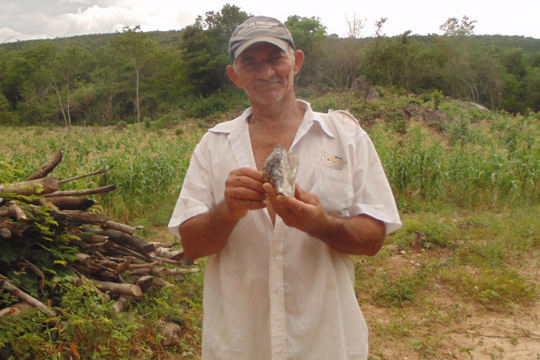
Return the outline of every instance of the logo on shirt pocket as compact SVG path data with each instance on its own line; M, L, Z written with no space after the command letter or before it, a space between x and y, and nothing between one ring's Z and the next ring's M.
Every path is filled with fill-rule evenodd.
M323 164L329 167L332 167L338 170L343 168L343 167L347 165L347 161L343 158L339 156L328 153L323 153L321 159L323 163Z

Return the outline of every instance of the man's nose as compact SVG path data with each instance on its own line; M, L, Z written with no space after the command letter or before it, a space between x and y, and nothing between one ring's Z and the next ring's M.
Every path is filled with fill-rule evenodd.
M274 67L270 64L266 62L260 62L257 67L257 77L260 78L264 79L268 79L274 75L275 73Z

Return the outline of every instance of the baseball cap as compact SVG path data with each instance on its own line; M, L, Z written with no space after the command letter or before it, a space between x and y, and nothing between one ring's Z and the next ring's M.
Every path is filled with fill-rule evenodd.
M250 46L258 42L267 42L277 46L286 52L289 45L294 49L294 42L290 33L286 26L278 20L274 18L263 16L256 16L250 18L236 28L230 39L228 51L232 60L236 59L240 54Z

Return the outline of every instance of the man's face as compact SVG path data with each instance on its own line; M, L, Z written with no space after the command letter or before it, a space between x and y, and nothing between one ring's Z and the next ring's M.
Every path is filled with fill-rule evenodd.
M281 100L290 95L294 95L294 76L299 70L301 66L301 60L299 65L298 56L293 56L285 52L276 46L265 42L261 42L253 45L248 48L235 60L236 70L231 67L228 70L231 80L238 86L244 89L247 93L251 101L260 104L271 104Z

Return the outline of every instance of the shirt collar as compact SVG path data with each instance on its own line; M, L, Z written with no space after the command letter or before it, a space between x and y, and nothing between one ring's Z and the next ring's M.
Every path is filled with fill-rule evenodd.
M314 112L311 107L310 103L302 100L297 100L302 103L305 104L306 108L303 121L300 128L304 128L306 132L312 127L314 123L318 124L325 134L332 138L336 137L328 125L324 118L325 114Z
M310 130L315 123L318 124L325 134L332 138L336 137L323 117L328 115L312 111L311 104L303 100L296 100L304 105L306 109L302 123L298 131L305 133ZM223 133L233 137L238 137L246 128L248 124L247 120L252 113L252 108L248 107L239 117L233 120L220 123L208 130L215 133Z

